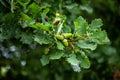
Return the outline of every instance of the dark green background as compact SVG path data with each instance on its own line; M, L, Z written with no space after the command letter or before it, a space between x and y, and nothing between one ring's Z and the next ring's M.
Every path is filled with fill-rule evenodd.
M20 45L23 44L19 42L19 39L11 38L14 36L19 37L20 32L21 28L14 27L19 25L15 24L19 17L18 12L19 14L20 10L14 10L16 11L15 15L12 15L12 13L8 15L6 14L11 12L10 9L10 4L9 0L0 0L0 28L2 25L2 21L4 21L6 28L2 31L5 31L5 37L0 37L0 68L8 66L7 67L8 70L5 76L4 76L0 74L0 80L120 80L120 76L115 76L116 73L120 74L119 70L120 68L120 28L119 30L120 24L120 1L118 0L31 0L31 2L29 3L35 2L41 4L42 7L47 7L51 6L50 9L49 16L51 17L57 12L61 13L67 16L67 22L74 31L73 26L72 20L73 22L77 17L81 15L82 16L90 23L93 19L97 18L101 18L103 20L103 24L102 29L105 29L112 44L108 45L98 46L98 47L89 57L91 62L91 66L90 69L84 70L78 73L73 71L69 66L70 65L62 65L56 61L51 62L50 64L44 67L40 67L39 57L37 57L41 54L38 54L40 50L37 48L33 50L32 49L33 47L34 49L34 45L32 45L32 48L28 45ZM13 48L13 45L19 47L15 52L11 50L11 45ZM9 32L10 30L12 31L13 30L17 31L18 35L13 32ZM23 61L27 61L28 62L25 66ZM8 17L10 18L1 18L4 16ZM6 26L12 26L12 28L8 27ZM37 53L35 54L30 54L32 53ZM21 63L22 64L24 65L22 67ZM31 53L27 52L31 51ZM16 57L20 55L20 57ZM1 36L1 31L0 34ZM10 56L5 56L8 55Z

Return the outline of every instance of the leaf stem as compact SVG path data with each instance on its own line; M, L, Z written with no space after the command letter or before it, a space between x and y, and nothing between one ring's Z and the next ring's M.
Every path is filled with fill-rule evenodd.
M11 0L11 4L10 2L11 6L11 12L14 13L14 4L13 0Z
M60 25L58 29L57 33L58 35L61 31L63 26L64 20L63 20Z

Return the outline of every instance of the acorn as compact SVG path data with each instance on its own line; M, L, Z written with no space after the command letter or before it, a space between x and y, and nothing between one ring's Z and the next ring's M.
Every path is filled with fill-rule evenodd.
M68 40L66 39L64 39L63 42L64 45L67 46L68 46Z
M60 16L60 14L58 13L54 14L57 16Z
M47 48L44 50L44 54L48 54L50 50L51 49Z
M57 34L56 37L58 40L63 40L64 38L64 36L59 34Z
M72 33L65 33L64 36L66 38L71 38L72 37Z

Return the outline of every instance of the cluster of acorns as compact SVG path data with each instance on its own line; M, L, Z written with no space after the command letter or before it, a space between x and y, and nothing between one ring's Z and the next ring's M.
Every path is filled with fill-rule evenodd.
M62 34L57 34L56 37L59 41L60 39L64 45L67 46L69 45L68 42L67 38L68 39L69 39L74 35L71 33L66 33Z

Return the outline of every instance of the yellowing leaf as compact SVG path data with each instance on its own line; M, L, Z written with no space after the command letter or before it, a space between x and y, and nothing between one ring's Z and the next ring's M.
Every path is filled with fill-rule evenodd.
M36 23L32 25L29 26L33 28L40 29L38 28L45 30L46 31L50 31L50 29L51 25L45 25L42 23Z

